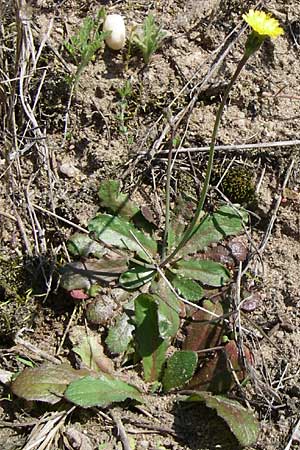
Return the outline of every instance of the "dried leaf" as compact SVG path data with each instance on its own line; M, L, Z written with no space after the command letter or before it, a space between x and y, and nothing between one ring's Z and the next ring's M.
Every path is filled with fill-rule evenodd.
M206 391L206 390L216 394L229 391L235 384L235 377L233 376L232 369L235 373L235 376L242 382L246 376L246 370L242 365L239 355L237 346L235 341L229 341L224 347L224 349L215 353L212 358L207 361L197 372L189 384L187 388L197 390ZM244 352L247 359L250 364L254 361L253 360L251 353L247 347L244 347Z
M73 346L73 351L80 356L82 363L82 368L87 368L97 372L113 373L114 369L113 362L105 355L103 351L103 347L101 343L100 335L88 330L83 326L74 326L69 333L69 337Z
M117 279L123 271L124 272L127 268L127 258L123 258L119 258L114 260L106 259L99 260L95 259L89 259L84 262L79 262L79 261L68 264L61 269L62 278L61 276L60 286L68 291L79 289L88 290L92 285L97 283L101 284L110 282Z

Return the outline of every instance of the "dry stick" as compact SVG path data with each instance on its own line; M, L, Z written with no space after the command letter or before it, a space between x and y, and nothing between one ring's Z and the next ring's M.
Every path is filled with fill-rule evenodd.
M116 416L116 414L112 411L111 410L110 414L115 423L117 427L118 435L121 441L123 446L123 450L132 450L130 444L124 427L122 422L120 418Z
M219 145L215 145L215 150L234 151L239 150L260 149L264 149L278 147L283 147L296 146L300 145L300 140L289 140L285 141L278 141L261 143L241 144ZM193 153L204 152L208 152L210 148L209 146L205 146L201 147L186 147L188 148L181 147L177 149L173 149L173 153L186 153L188 152ZM160 150L157 154L156 158L161 157L158 155L164 155L168 153L168 150ZM146 155L149 153L146 151L138 153L141 155Z
M71 226L86 234L89 234L89 231L78 225L46 209L35 204L32 204L32 207L39 210L44 213L49 215Z
M160 434L167 434L172 436L178 439L178 434L174 431L169 428L153 424L149 424L145 422L131 419L131 418L126 417L125 421L139 428L142 428L142 431L134 430L132 429L128 430L128 433L133 434L153 434L151 433ZM146 429L147 431L143 430Z
M75 316L78 310L79 306L78 304L75 304L72 314L70 318L67 326L65 330L58 348L56 352L56 354L58 357L60 353L64 344L67 334L68 333L73 322Z
M20 336L23 332L24 331L33 331L26 328L23 328L17 332L14 340L17 345L20 345L24 347L39 356L40 358L45 359L55 364L61 364L61 361L53 356L42 350L41 350L37 347L29 342L24 340Z
M295 441L299 442L300 440L300 419L299 419L294 428L292 432L292 434L284 450L290 450L291 447L293 443L293 441Z
M0 211L0 215L1 215L13 221L17 222L17 221L16 217L12 216L12 215L3 211Z
M266 164L263 168L259 179L255 190L255 194L257 194L258 196L262 183L263 179L265 175L266 169Z
M39 158L41 153L43 154L43 159L41 163L45 164L48 152L46 144L44 141L44 136L39 126L35 116L35 111L42 88L46 73L45 70L38 87L38 89L32 106L29 104L25 88L27 87L36 71L36 65L41 55L42 51L51 31L53 21L50 21L50 25L48 28L48 32L42 41L36 54L30 21L22 19L21 22L21 28L22 36L19 61L20 65L20 75L19 90L21 103L25 114L29 119L22 136L21 143L24 140L31 123L36 140L36 146ZM46 240L41 227L29 200L29 183L25 194L35 243L35 253L40 255L40 243L42 252L45 253L47 250ZM36 232L36 231L37 227L39 234L39 239ZM52 192L52 186L50 182L50 192ZM24 6L21 1L20 6ZM26 75L30 75L28 80Z
M271 234L277 215L283 196L283 193L285 189L292 172L293 167L295 163L295 158L293 158L289 166L282 186L281 191L277 199L276 204L274 208L273 213L266 232L264 237L260 245L258 250L260 255L263 253L267 245L270 238Z

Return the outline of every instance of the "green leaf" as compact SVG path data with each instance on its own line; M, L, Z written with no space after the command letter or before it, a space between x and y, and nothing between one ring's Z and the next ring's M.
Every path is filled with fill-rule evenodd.
M33 400L45 402L52 404L58 403L61 399L66 389L70 382L77 380L89 374L89 370L85 369L77 370L74 369L67 363L59 365L48 363L36 368L27 368L17 376L11 386L12 392L19 397L29 400Z
M127 269L127 258L119 258L112 260L103 258L102 260L92 259L88 259L83 262L78 261L68 264L61 269L61 275L60 286L68 291L75 289L89 289L93 284L100 283L98 284L107 283L116 279Z
M133 338L132 334L135 328L132 322L132 316L134 313L134 302L130 300L124 307L124 311L122 315L117 318L115 326L109 327L108 335L105 341L109 349L113 353L121 353L126 351L129 345Z
M139 211L139 209L137 205L129 199L129 196L120 192L120 182L115 180L107 180L102 182L98 194L102 207L106 208L115 215L120 216L128 220L132 219Z
M89 231L95 234L98 239L108 245L115 246L122 249L128 249L136 252L144 260L151 262L149 257L146 252L141 248L143 247L148 251L150 255L155 256L157 252L157 245L155 241L138 230L132 225L120 218L105 214L100 214L90 221L88 227Z
M202 250L206 247L213 243L219 242L225 239L227 236L236 235L243 231L243 222L247 224L248 215L245 210L236 206L234 210L230 205L223 205L214 213L205 217L200 224L195 230L193 236L181 250L178 256L182 256L195 253ZM237 210L240 214L240 215L235 211Z
M140 294L135 300L135 320L136 326L135 335L137 344L138 352L142 359L144 371L144 376L146 381L154 381L158 380L165 360L165 355L169 342L161 338L159 334L158 317L158 306L155 300L155 297L149 294Z
M192 395L185 399L185 401L194 402L200 401L205 403L208 408L215 409L217 413L227 424L241 446L250 446L256 443L259 432L259 425L251 410L245 408L235 401L222 396L214 396L205 392L199 392Z
M222 286L227 283L230 279L230 273L224 266L219 263L213 261L207 260L179 260L171 270L177 274L186 278L191 279L197 280L206 285L213 286Z
M167 366L165 370L162 382L164 390L168 391L174 388L179 388L183 386L191 379L195 371L197 366L198 358L197 353L192 351L176 351L167 361Z
M153 277L156 272L155 270L149 270L149 269L139 265L133 265L129 270L125 272L120 276L119 281L120 285L125 289L136 289L149 282Z
M175 309L172 305L167 304L163 299L156 295L154 295L157 304L158 322L159 336L165 340L173 337L176 335L179 328L180 322L179 314L176 307Z
M80 233L76 233L68 240L67 247L70 253L74 256L78 256L87 257L91 255L95 256L96 258L100 258L108 251L102 245L95 241L90 238L87 234Z
M121 380L116 379L106 374L101 374L98 379L90 376L86 376L80 380L75 381L70 384L65 392L65 398L71 402L82 407L88 407L99 406L104 407L114 402L121 402L129 398L134 399L141 402L142 400L139 390L135 387L128 384Z
M171 308L179 314L182 312L182 308L183 304L176 296L172 291L165 280L161 277L159 277L158 280L154 279L153 280L151 284L151 291L159 297Z
M181 276L177 276L171 273L168 277L172 285L178 292L181 296L190 301L198 302L203 296L203 288L196 282L190 279Z

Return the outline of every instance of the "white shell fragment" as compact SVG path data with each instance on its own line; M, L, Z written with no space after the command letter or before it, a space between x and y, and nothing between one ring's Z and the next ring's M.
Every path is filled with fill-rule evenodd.
M125 44L126 38L126 33L125 24L124 20L122 16L118 14L107 15L103 25L103 31L109 31L112 33L105 40L107 46L114 50L119 50L123 48Z
M74 178L80 174L80 173L79 169L75 167L72 163L66 162L62 164L61 164L59 168L59 169L61 173L69 178Z

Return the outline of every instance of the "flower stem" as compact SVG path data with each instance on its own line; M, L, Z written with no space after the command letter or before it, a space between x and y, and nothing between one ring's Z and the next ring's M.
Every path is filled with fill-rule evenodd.
M169 123L170 123L171 136L169 148L167 165L166 184L166 198L165 221L165 226L162 246L162 250L161 257L163 261L166 256L166 251L167 247L169 230L170 222L170 200L171 184L172 162L173 145L174 137L174 128L171 115L169 111L167 111Z
M163 267L173 259L197 231L201 222L201 215L208 191L213 167L214 156L216 140L220 123L230 90L237 79L242 69L246 63L250 55L245 53L239 63L234 74L225 91L217 112L211 139L209 154L209 159L204 182L200 197L195 214L189 225L187 227L178 245L171 254L164 259L159 267Z

